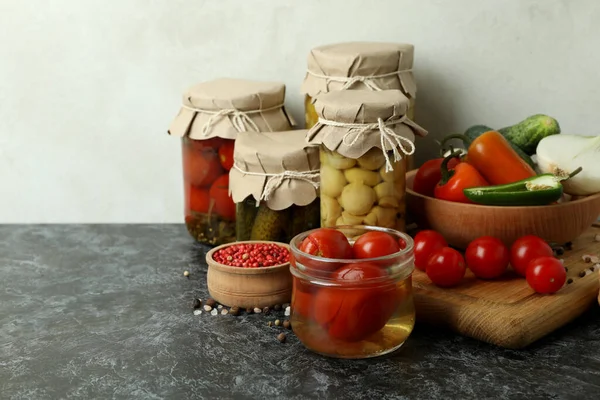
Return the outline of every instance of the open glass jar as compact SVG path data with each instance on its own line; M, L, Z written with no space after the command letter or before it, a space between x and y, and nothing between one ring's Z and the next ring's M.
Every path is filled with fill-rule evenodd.
M352 245L358 236L371 231L385 232L398 241L403 241L407 245L398 252L382 257L366 259L331 259L308 254L300 250L302 242L315 230L305 232L293 238L290 244L292 257L290 269L293 276L293 287L291 309L291 320L294 332L301 342L310 350L323 355L338 358L368 358L390 353L402 346L412 332L415 321L415 311L412 289L412 273L414 268L413 242L410 236L392 229L364 226L341 226L333 228L344 234ZM339 279L343 270L355 274L361 274L361 279L353 280ZM380 272L375 276L362 271L374 268Z

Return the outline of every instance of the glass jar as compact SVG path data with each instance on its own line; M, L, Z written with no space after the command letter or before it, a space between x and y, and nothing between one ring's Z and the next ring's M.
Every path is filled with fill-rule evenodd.
M414 268L413 242L410 236L394 230L374 227L354 226L333 228L344 233L352 244L359 235L371 231L382 231L391 235L397 240L403 239L407 246L399 252L383 257L368 259L337 260L313 256L299 250L301 243L312 231L305 232L293 238L291 242L292 261L290 269L293 276L293 287L291 309L291 321L295 335L308 349L322 355L339 358L368 358L390 353L402 346L412 332L415 322L415 311L412 288L412 273ZM326 274L322 271L350 267L355 270L363 269L366 263L385 269L384 276L354 281L335 279L335 272Z
M286 209L280 210L273 210L267 206L266 202L261 201L257 207L256 202L253 196L249 196L243 201L236 204L237 212L236 228L237 234L237 241L259 240L264 241L273 241L289 243L293 237L305 231L318 228L320 224L320 218L319 209L320 205L318 197L309 204L305 206L292 205Z
M320 148L321 164L320 168L321 174L321 227L331 227L339 225L369 225L395 229L401 231L405 231L405 175L406 169L404 161L392 162L393 171L386 173L385 158L380 148L373 148L357 159L347 158L321 144ZM393 161L393 154L388 151L388 157Z
M185 223L188 231L193 238L202 243L210 245L218 245L235 241L235 229L236 207L229 194L229 171L233 163L234 140L218 138L213 138L205 140L195 140L185 136L182 139L182 152L184 183L185 215Z

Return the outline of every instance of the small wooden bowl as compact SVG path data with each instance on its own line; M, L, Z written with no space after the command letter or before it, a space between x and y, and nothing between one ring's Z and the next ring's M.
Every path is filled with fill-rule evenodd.
M600 193L575 200L554 205L517 207L489 206L451 202L422 195L412 190L416 169L407 173L406 178L407 204L408 211L419 227L433 229L442 234L450 245L464 250L471 241L482 236L495 236L509 246L519 237L530 234L536 235L548 241L563 244L574 240L589 228L597 219L600 214Z
M292 291L292 278L289 262L276 266L256 268L244 268L228 266L217 262L213 259L213 254L222 248L241 243L272 243L290 250L287 244L277 242L255 241L246 241L226 244L211 249L206 256L206 261L208 265L207 284L210 296L219 303L229 307L236 306L243 308L266 307L290 302Z

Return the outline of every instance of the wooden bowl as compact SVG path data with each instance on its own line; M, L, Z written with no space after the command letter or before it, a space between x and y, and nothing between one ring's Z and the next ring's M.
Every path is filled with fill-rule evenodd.
M531 234L536 235L548 241L563 244L576 239L595 222L600 214L600 193L576 200L547 206L521 206L517 207L489 206L452 202L421 195L412 190L414 178L417 170L412 170L406 174L407 207L409 215L420 228L434 229L443 235L449 244L464 250L471 241L481 236L495 236L509 246L520 236Z
M229 307L236 306L243 308L266 307L290 302L292 291L292 278L289 262L276 266L257 268L244 268L228 266L217 262L213 259L213 254L222 248L241 243L272 243L290 250L287 244L277 242L255 241L246 241L221 245L210 250L205 257L208 265L207 284L210 296L219 303Z

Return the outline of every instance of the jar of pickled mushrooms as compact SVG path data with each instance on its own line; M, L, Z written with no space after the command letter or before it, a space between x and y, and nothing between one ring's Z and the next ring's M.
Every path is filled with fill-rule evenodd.
M326 227L345 225L370 225L405 231L405 178L406 166L404 159L415 152L414 135L424 136L428 133L406 116L410 101L400 90L368 91L353 91L335 91L318 95L313 103L319 120L307 133L307 142L320 145L321 175L320 201L321 207L321 226Z

